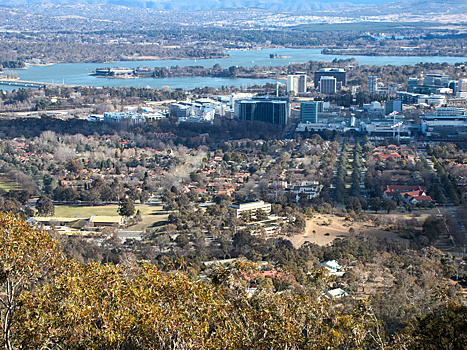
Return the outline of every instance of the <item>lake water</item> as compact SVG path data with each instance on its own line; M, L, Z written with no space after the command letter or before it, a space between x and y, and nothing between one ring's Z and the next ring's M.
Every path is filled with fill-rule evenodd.
M122 79L116 79L100 78L87 75L97 68L106 67L123 67L136 68L141 65L151 68L157 67L190 66L196 65L206 67L211 67L217 63L224 68L237 65L246 67L259 66L276 66L290 64L295 62L322 61L331 61L336 58L341 59L353 57L361 64L380 65L411 65L422 62L443 63L441 62L454 63L467 61L466 57L405 57L383 56L379 57L369 56L337 56L321 54L321 49L272 49L237 51L230 51L231 58L217 59L206 59L142 61L129 61L106 63L85 63L57 64L49 66L31 66L23 70L16 70L20 79L29 81L63 83L67 85L78 85L102 87L118 87L123 86L160 88L166 86L174 88L192 89L198 87L204 87L208 86L216 88L223 86L239 86L263 85L268 82L275 83L276 79L247 79L196 77L154 78ZM270 59L270 53L285 56L290 56L290 58L282 58ZM0 85L0 89L8 88Z

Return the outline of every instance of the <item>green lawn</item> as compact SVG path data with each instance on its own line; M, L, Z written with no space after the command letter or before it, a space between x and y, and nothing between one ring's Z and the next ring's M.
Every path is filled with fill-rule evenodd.
M0 188L8 191L12 189L18 189L21 187L17 186L16 182L9 179L3 176L0 176Z
M55 217L78 218L87 218L93 215L114 216L118 215L117 211L118 205L88 206L70 205L55 205ZM130 230L143 230L146 228L157 227L165 223L168 217L168 213L162 210L162 206L145 205L135 204L136 210L140 210L143 221L127 229Z
M93 206L66 205L56 205L55 208L55 216L59 217L76 218L81 218L90 217L91 215L95 215L114 216L118 215L117 211L118 205Z

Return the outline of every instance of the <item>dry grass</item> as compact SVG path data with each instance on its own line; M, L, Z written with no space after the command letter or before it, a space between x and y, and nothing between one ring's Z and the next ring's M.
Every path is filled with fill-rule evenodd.
M348 232L352 227L354 230L354 235L365 233L376 237L394 239L398 240L402 239L398 234L388 231L383 230L370 221L364 222L354 222L346 221L345 218L329 214L317 214L312 218L307 220L306 229L304 234L293 236L295 237L287 237L293 244L297 248L306 242L310 242L315 243L321 246L329 244L336 238L343 238L353 236ZM378 214L382 216L386 214Z

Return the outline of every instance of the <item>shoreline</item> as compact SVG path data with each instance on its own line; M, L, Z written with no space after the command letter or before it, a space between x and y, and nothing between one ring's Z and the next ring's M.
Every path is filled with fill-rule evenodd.
M327 49L321 46L312 47L308 46L303 47L287 46L277 47L254 49L225 49L226 52L245 51L257 51L271 49L288 49L292 50L311 49L321 49L321 54L324 56L340 56L344 59L354 58L359 56L364 57L424 57L429 58L444 57L464 59L465 60L464 56L459 56L452 53L434 54L430 54L423 52L414 52L411 50L403 50L399 52L378 52L377 54L373 52L353 52L338 50ZM117 62L129 62L158 61L170 61L199 60L225 59L233 57L229 54L217 57L171 57L149 56L128 57L118 58L108 61L103 62L87 61L69 61L46 63L33 63L25 62L27 67L21 68L10 68L13 70L27 69L29 66L34 67L45 67L60 64L113 64ZM289 55L278 55L278 56L270 59L278 59L289 58Z
M26 66L50 66L58 64L113 64L117 62L148 61L155 61L184 60L195 60L216 59L220 59L231 58L231 55L225 55L221 57L212 57L214 58L206 57L196 58L190 57L186 57L180 58L170 57L164 58L157 56L145 56L133 57L117 58L114 60L102 62L86 61L71 61L57 62L42 64L31 64L26 62ZM26 67L20 69L28 69Z

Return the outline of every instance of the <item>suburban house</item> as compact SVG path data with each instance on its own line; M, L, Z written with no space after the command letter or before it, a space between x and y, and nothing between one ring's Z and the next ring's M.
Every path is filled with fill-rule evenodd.
M335 260L330 260L332 261L328 261L318 264L318 267L322 267L326 268L329 274L332 275L343 275L343 267Z
M432 203L434 202L430 195L429 197L426 192L426 188L419 186L406 186L386 185L383 189L383 197L388 199L397 200L400 195L406 204L415 205L422 202L428 203Z

